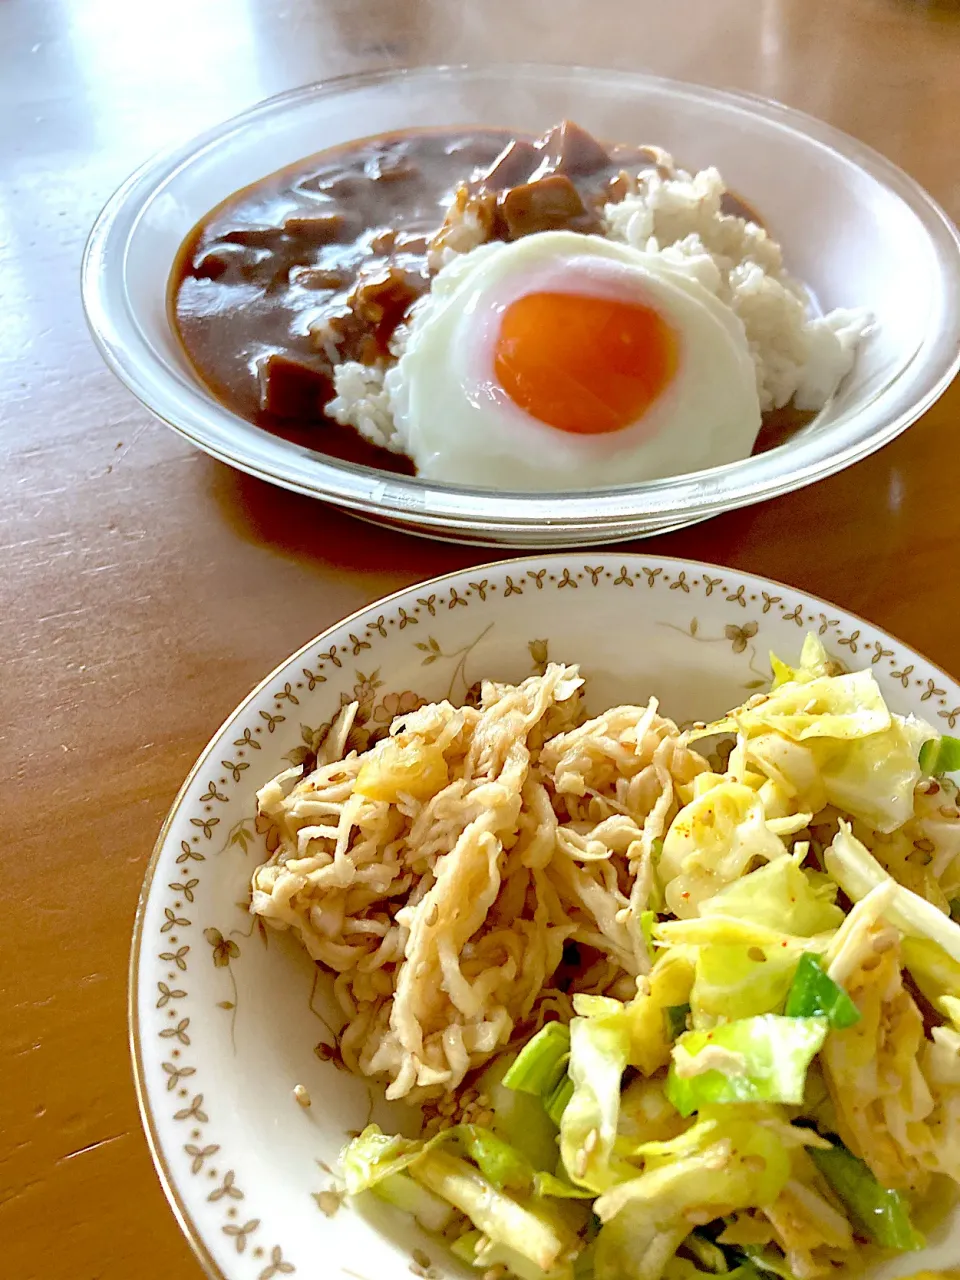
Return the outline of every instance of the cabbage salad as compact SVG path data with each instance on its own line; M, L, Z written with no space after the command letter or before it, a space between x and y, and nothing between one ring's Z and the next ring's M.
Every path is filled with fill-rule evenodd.
M794 670L773 657L774 685L722 719L685 735L712 747L712 767L688 783L682 806L656 849L656 877L642 927L651 965L628 1001L578 993L570 1022L550 1021L524 1043L493 1059L473 1081L490 1123L454 1122L424 1140L387 1135L371 1124L344 1150L342 1168L348 1193L372 1191L445 1238L456 1257L487 1277L529 1280L689 1280L701 1273L803 1280L924 1246L924 1225L946 1210L960 1175L960 925L960 821L955 784L945 775L960 767L960 744L915 718L890 713L871 671L843 672L811 635Z

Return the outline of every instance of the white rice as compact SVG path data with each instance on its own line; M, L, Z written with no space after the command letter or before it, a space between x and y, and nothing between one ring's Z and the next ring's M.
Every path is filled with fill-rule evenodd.
M665 178L654 168L640 173L635 192L604 208L605 236L660 256L669 264L691 276L733 310L742 322L755 367L760 408L763 413L791 402L800 410L822 410L853 365L857 347L872 322L864 309L837 309L821 317L813 314L806 288L784 270L781 247L757 224L721 212L721 201L726 189L718 170L709 168L693 175L678 169ZM326 408L327 414L343 425L353 426L369 442L397 453L406 453L405 442L395 426L389 382L383 386L387 367L345 362L334 369L336 397ZM391 355L401 355L409 330L401 325L391 343ZM415 307L410 324L430 311L429 294ZM460 255L452 237L444 243L444 263ZM469 235L461 242L468 253L475 247Z
M708 168L693 176L679 169L673 177L663 178L655 169L640 173L637 192L605 207L606 236L660 256L693 277L734 311L743 323L756 370L761 412L780 407L792 400L798 409L821 410L853 364L857 345L869 327L870 315L862 309L837 309L822 317L811 316L807 290L784 270L781 247L758 225L720 212L726 188L716 168Z
M334 368L333 377L336 396L325 406L325 413L339 423L356 429L363 438L380 447L396 453L404 453L404 443L396 429L389 394L384 388L385 369L382 365L368 366L355 361L347 361Z
M366 365L356 361L347 361L334 366L333 378L336 395L325 407L325 414L342 425L354 427L364 439L377 446L402 455L407 453L406 440L397 429L389 389L384 385L385 375L406 349L409 330L406 324L401 324L394 332L389 342L389 350L392 358L389 365L382 361L374 365Z

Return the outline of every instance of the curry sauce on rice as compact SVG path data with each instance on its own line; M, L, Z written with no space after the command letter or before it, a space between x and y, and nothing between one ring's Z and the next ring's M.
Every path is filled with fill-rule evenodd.
M780 245L714 167L690 172L659 146L606 145L568 121L535 140L492 129L425 130L373 138L313 157L238 192L203 219L182 246L170 283L170 317L197 372L223 403L254 422L334 456L389 470L413 471L425 479L497 489L558 491L642 481L722 465L776 444L825 406L851 367L870 318L856 307L819 315L804 285L787 273Z

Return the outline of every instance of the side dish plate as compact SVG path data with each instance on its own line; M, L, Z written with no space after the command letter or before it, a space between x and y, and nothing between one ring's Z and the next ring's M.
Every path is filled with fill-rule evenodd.
M663 558L589 553L493 563L419 584L374 603L324 632L271 673L219 729L188 776L164 825L147 871L136 920L130 975L130 1034L137 1088L146 1133L168 1198L200 1261L215 1280L266 1280L292 1274L358 1280L407 1280L411 1272L437 1280L465 1273L394 1210L346 1203L335 1165L348 1135L374 1117L387 1131L415 1130L415 1117L405 1105L382 1103L382 1091L336 1068L331 991L298 944L251 918L245 908L250 873L267 854L256 820L256 790L280 770L303 760L315 735L346 701L359 701L358 731L372 736L422 699L462 701L470 685L483 676L516 682L553 659L579 663L587 679L588 709L659 697L662 711L679 722L720 713L769 683L768 650L795 657L808 630L818 633L829 652L853 668L870 667L893 711L916 713L948 732L960 722L960 685L886 633L836 607L777 583L705 564ZM960 1256L960 1219L933 1235L928 1251L883 1266L871 1280L955 1264ZM305 1110L292 1097L298 1083L307 1089L313 1105Z

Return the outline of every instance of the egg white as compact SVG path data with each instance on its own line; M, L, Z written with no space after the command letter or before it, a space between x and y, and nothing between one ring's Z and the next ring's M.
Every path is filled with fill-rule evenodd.
M406 349L384 380L398 433L420 476L433 480L518 491L570 490L650 480L718 465L748 456L761 424L754 366L740 319L701 284L658 256L597 236L558 231L538 233L512 243L484 245L444 266L411 318ZM497 337L505 308L524 294L546 290L639 302L653 307L678 335L679 364L671 383L636 423L615 432L581 436L556 429L520 409L499 384L494 367Z

